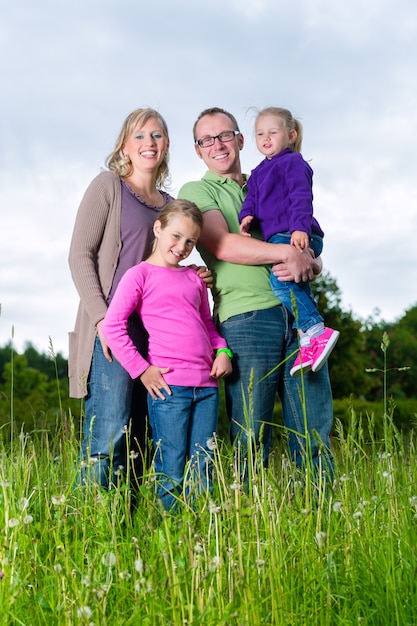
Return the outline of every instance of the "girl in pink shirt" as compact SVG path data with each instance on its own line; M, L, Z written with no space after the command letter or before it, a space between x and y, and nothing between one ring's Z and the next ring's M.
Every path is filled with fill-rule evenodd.
M102 332L114 356L134 379L139 377L148 392L148 409L155 450L155 468L158 475L157 492L166 511L176 506L178 495L183 489L186 460L190 461L190 482L186 491L209 489L211 484L211 460L213 452L213 434L217 427L219 401L218 379L232 373L231 354L225 341L216 330L210 311L206 286L193 269L178 264L190 255L200 235L202 224L202 214L194 204L185 200L173 200L162 209L154 225L155 244L151 257L127 271L122 278L111 302L102 326ZM138 352L127 331L127 321L134 310L138 313L149 336L148 354L146 359Z

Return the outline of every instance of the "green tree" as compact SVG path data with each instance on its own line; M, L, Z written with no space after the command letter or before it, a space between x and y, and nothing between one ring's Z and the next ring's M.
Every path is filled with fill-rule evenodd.
M323 272L312 284L312 292L317 301L319 310L325 321L325 325L340 331L340 336L337 344L329 360L329 370L334 398L345 398L352 395L365 396L374 383L366 374L365 370L369 365L366 359L364 350L365 340L362 330L364 323L353 315L352 311L344 311L341 304L342 296L336 280L327 272Z

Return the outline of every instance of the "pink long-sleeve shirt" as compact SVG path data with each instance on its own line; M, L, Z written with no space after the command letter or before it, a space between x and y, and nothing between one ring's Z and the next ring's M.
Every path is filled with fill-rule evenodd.
M217 381L210 376L215 350L228 347L226 342L217 331L211 316L206 286L193 269L186 267L170 268L153 265L143 261L126 272L122 278L111 302L101 328L104 336L114 356L130 374L132 378L137 378L151 365L170 368L169 372L163 375L168 385L195 386L217 386ZM127 320L136 309L149 335L148 361L138 352L127 332Z

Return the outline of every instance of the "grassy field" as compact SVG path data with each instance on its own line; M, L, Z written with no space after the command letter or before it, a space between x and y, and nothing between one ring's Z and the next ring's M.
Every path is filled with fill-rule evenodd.
M270 468L265 471L254 457L256 473L247 492L235 477L233 457L229 447L219 441L215 463L216 471L215 492L210 496L201 496L193 508L184 503L175 516L161 513L155 499L152 469L146 475L136 512L132 516L129 492L124 485L107 493L96 491L78 493L73 486L78 450L77 439L71 421L66 420L52 437L48 432L20 433L0 446L0 526L4 535L0 548L0 624L5 625L160 625L352 624L417 625L417 469L414 436L408 437L406 447L388 415L357 417L353 411L348 433L336 426L334 483L316 484L309 470L297 471L287 459L285 449L275 448ZM364 440L363 431L372 432L373 419L385 420L383 441Z

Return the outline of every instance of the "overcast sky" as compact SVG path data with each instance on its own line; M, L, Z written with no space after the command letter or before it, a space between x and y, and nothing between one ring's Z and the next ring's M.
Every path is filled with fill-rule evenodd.
M303 154L314 169L315 213L325 232L324 264L341 289L343 307L364 319L379 309L381 318L392 322L417 302L417 160L414 152L417 134L417 5L415 0L214 0L141 0L21 0L15 3L1 0L0 45L1 96L0 135L0 254L0 346L6 343L14 332L14 344L19 351L27 340L46 353L50 336L56 350L67 356L67 334L73 327L78 301L66 261L75 215L86 187L104 164L127 113L140 106L156 107L167 120L171 138L172 195L188 180L201 178L205 169L194 153L191 128L200 110L217 105L234 112L246 139L241 162L248 173L260 160L253 138L253 107L285 106L304 124Z

